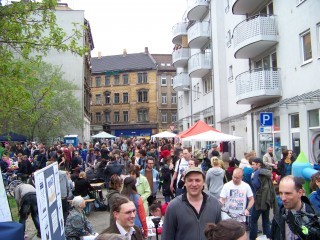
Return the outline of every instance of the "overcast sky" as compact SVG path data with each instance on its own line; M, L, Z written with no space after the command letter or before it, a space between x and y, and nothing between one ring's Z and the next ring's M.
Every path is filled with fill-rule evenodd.
M143 52L145 47L148 47L150 53L155 54L162 53L171 54L173 49L172 38L172 27L177 23L182 21L187 5L187 0L61 0L62 3L67 3L70 8L77 10L85 10L85 17L90 22L91 30L95 47L92 53L93 58L97 55L100 50L102 56L122 54L124 48L128 54Z

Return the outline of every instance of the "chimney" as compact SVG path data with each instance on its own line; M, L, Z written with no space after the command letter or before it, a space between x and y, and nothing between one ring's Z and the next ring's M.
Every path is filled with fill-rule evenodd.
M98 59L101 59L101 52L99 50L98 55Z
M127 50L125 49L123 49L123 57L126 57L127 53Z
M148 48L149 47L145 47L145 49L144 53L147 54L149 53Z

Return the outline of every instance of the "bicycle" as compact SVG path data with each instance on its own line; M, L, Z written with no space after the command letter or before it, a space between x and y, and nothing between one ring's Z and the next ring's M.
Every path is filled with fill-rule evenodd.
M222 220L229 219L230 219L230 218L240 222L244 222L243 219L243 217L249 217L252 215L246 215L243 213L231 213L229 210L225 209L221 209L221 216Z
M18 176L14 174L10 174L9 176L8 174L8 183L6 187L5 187L7 194L8 196L8 194L12 197L14 197L14 191L15 187L17 187L20 183L21 185L22 181L18 179Z

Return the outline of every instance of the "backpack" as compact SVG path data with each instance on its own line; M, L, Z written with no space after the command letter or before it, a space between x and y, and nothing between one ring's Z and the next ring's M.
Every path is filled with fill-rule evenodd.
M106 205L101 201L97 199L94 201L94 207L96 211L110 211L110 207L107 205Z

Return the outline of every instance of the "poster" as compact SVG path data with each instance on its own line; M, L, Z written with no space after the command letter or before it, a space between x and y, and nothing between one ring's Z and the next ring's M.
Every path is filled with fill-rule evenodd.
M0 176L0 207L1 205L0 212L0 222L5 222L12 221L12 218L10 209L8 201L6 192L3 181L2 174Z
M41 240L60 240L65 239L64 232L64 227L62 206L60 189L58 164L54 163L34 173L35 179L35 183L40 223L41 235Z

